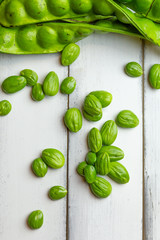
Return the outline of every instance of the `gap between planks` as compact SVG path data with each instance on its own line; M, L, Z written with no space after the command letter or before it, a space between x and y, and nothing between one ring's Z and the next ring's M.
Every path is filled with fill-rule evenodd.
M142 40L142 66L143 70L142 81L142 142L143 140L142 147L143 147L142 152L142 185L142 240L145 240L146 238L145 218L145 199L145 124L144 118L145 106L145 82L144 84L145 78L145 40Z
M69 131L67 128L67 168L66 172L67 170L66 179L66 186L68 193L67 192L66 207L66 240L69 240ZM67 109L69 109L69 103L70 103L69 101L70 99L68 94L67 99ZM70 66L68 66L68 78L70 75Z

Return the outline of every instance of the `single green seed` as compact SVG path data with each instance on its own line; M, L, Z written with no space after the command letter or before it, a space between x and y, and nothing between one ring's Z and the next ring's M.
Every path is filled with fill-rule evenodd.
M91 152L88 152L86 156L86 160L87 164L92 165L94 165L96 161L96 154L95 153L90 151Z
M160 89L160 64L154 64L151 68L149 74L149 81L151 86L155 89Z
M63 154L58 150L56 149L51 148L43 150L42 155L42 160L46 163L48 167L56 169L58 169L64 166L65 162L65 158Z
M39 229L43 224L43 214L41 210L38 210L34 211L29 215L28 220L28 224L31 229Z
M69 44L63 49L61 58L61 62L63 66L68 66L72 64L78 57L80 53L80 47L74 43L71 43Z
M32 164L32 169L34 173L37 177L44 177L46 174L48 170L48 167L47 166L41 158L38 158L34 160Z
M128 110L124 110L122 111L118 114L116 119L116 123L119 127L126 128L134 128L138 126L139 124L139 120L138 118L132 111Z
M64 118L64 122L66 126L69 130L69 131L73 132L77 132L82 128L83 118L82 120L82 115L79 109L75 108L72 108L68 110L67 111L65 114Z
M91 165L87 165L84 169L84 174L86 182L90 184L94 182L96 178L96 171L95 167Z
M66 94L70 94L75 90L76 84L76 80L72 77L69 77L65 78L61 84L61 89L60 87L61 93Z
M43 90L45 94L46 95L50 96L54 96L58 93L59 89L59 79L56 73L52 71L51 73L50 71L44 80L43 85Z
M11 112L12 106L9 101L5 100L1 101L0 102L0 116L4 116L8 114L9 114L10 110Z
M101 149L102 145L102 139L100 131L96 128L92 128L88 134L88 146L91 151L95 153L96 153Z
M77 170L77 172L80 176L84 176L84 169L87 165L88 164L84 161L80 163L79 164L76 170Z
M67 191L64 187L60 186L56 186L52 187L49 191L49 196L51 200L58 200L63 198L67 195Z
M36 72L32 70L28 69L25 69L21 71L20 74L21 76L25 77L27 81L27 85L29 86L33 86L37 83L38 79L38 76Z
M138 77L142 75L143 73L142 67L136 62L132 62L128 63L125 67L125 71L128 76L133 77Z
M2 90L6 93L10 94L15 93L21 90L26 86L27 82L26 78L25 78L22 76L11 76L7 78L3 81L2 86Z
M43 90L42 85L40 83L36 83L32 88L32 99L35 101L39 101L43 100L45 96Z

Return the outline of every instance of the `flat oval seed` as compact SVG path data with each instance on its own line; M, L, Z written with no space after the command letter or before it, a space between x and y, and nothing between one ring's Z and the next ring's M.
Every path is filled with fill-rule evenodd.
M80 53L80 47L74 43L71 43L67 45L62 52L61 61L62 65L67 66L72 64L78 57Z

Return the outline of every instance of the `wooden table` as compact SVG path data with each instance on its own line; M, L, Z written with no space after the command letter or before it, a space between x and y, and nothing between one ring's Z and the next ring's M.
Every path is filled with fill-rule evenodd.
M160 92L151 88L148 82L148 71L153 64L160 63L160 49L153 45L134 38L112 34L95 34L80 42L81 54L77 61L68 68L60 65L59 60L60 54L22 56L0 55L0 81L11 75L17 75L23 68L31 68L38 73L40 83L49 71L56 71L61 81L69 75L75 77L77 84L75 92L68 97L59 93L54 97L47 97L41 102L35 102L30 98L31 88L27 87L18 93L11 95L6 95L1 91L1 99L7 99L11 102L13 107L12 111L8 116L0 118L0 240L7 240L118 240L160 240L160 234L160 146ZM121 161L127 168L130 174L130 182L125 185L119 185L110 180L113 188L111 196L106 199L97 199L91 193L88 186L76 172L77 164L84 160L88 149L86 140L88 131L93 127L100 128L105 121L115 118L119 111L125 109L129 109L136 113L140 120L140 125L134 129L119 129L118 137L114 144L124 150L125 158ZM94 123L84 120L82 130L75 134L68 133L63 123L63 117L67 109L73 107L81 108L85 97L90 91L103 89L111 92L113 96L113 103L103 111L103 117L100 122ZM42 150L49 147L61 150L66 157L66 164L62 169L56 170L49 169L47 175L41 179L35 177L31 170L31 164L34 159L40 156ZM36 231L32 231L27 227L26 220L29 213L40 208L44 214L44 224L42 228ZM135 79L127 76L123 70L125 64L131 61L138 61L144 68L144 76ZM51 201L47 196L49 188L55 185L68 186L68 197L59 201Z

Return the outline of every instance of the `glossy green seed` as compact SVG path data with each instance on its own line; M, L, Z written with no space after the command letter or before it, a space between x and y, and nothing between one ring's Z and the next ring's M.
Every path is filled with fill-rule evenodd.
M17 92L21 90L25 87L27 83L26 78L25 78L22 76L11 76L7 78L3 81L2 85L2 89L4 92L9 94Z
M62 16L68 13L70 9L69 1L67 0L48 0L48 6L52 14L54 14L56 16Z
M66 78L62 81L60 89L61 91L61 93L66 94L70 94L75 90L76 84L76 80L72 77L68 77Z
M139 124L139 120L138 118L132 111L128 110L124 110L122 111L118 114L116 119L116 123L119 127L126 128L134 128L138 126Z
M96 153L101 149L102 145L102 139L100 131L96 128L92 128L88 134L88 146L92 152Z
M87 113L83 110L83 113L84 117L86 120L95 122L100 120L102 117L102 112L98 115L91 115Z
M84 169L87 165L88 164L84 161L80 163L79 164L76 170L77 170L77 172L80 176L84 176Z
M32 164L32 169L33 171L37 177L44 177L46 174L48 170L48 167L47 166L41 158L38 158L34 160Z
M71 43L69 44L63 49L61 58L61 62L63 66L68 66L72 64L78 57L80 53L80 47L74 43Z
M38 210L34 211L29 215L28 220L28 224L31 229L39 229L43 224L43 214L41 210Z
M86 182L90 184L94 182L96 179L96 171L95 167L91 165L87 165L84 169L84 174Z
M151 86L155 89L160 89L160 64L154 64L151 68L149 74L149 81Z
M49 72L45 79L43 83L43 90L45 94L46 95L50 96L54 96L58 93L59 89L59 79L56 73L52 71L53 72Z
M20 74L21 76L25 77L27 81L27 85L29 86L33 86L37 83L38 79L38 76L36 72L32 70L28 69L25 69L21 71Z
M94 91L89 94L96 96L94 97L98 97L96 98L101 102L102 108L104 108L110 105L112 101L112 94L106 91Z
M1 101L0 102L0 116L4 116L8 114L9 114L10 110L11 112L12 106L9 101L5 100Z
M101 114L102 112L102 107L101 103L98 98L91 94L90 94L86 96L84 101L83 110L88 114L92 116L97 116Z
M49 196L51 200L58 200L63 198L67 195L67 191L64 187L60 186L56 186L52 187L49 191Z
M96 161L96 154L95 153L90 151L91 152L88 152L86 156L86 160L87 164L92 165L94 165Z
M129 175L128 171L127 170L123 165L118 162L112 162L111 164L111 168L109 173L108 176L113 180L118 183L123 184L128 183L130 178Z
M96 177L96 179L91 185L90 183L91 190L94 195L99 198L104 198L108 197L111 193L112 191L112 187L110 183L105 179L101 177Z
M68 110L67 111L64 117L64 122L66 126L69 130L69 131L74 132L78 132L82 127L83 120L82 119L82 115L79 109L75 108L72 108Z
M123 150L122 150L119 148L115 146L103 146L97 154L97 158L100 154L107 152L107 153L109 156L111 162L118 161L124 158L124 154Z
M103 175L107 175L110 171L110 160L109 156L107 152L103 152L105 153L98 154L97 159L95 165L96 170L97 174Z
M103 144L108 146L109 145L113 144L114 140L115 141L117 137L118 131L116 123L112 120L108 120L110 121L106 121L103 125L100 132L101 132L102 140Z
M35 101L39 101L43 100L45 96L43 90L42 85L40 83L36 83L32 88L32 99Z
M48 166L52 168L57 169L63 167L65 163L65 158L64 156L59 150L50 148L48 149L43 150L42 155L42 159L47 165Z
M132 62L128 63L125 67L125 71L128 76L133 77L138 77L142 75L143 73L142 67L136 62Z

